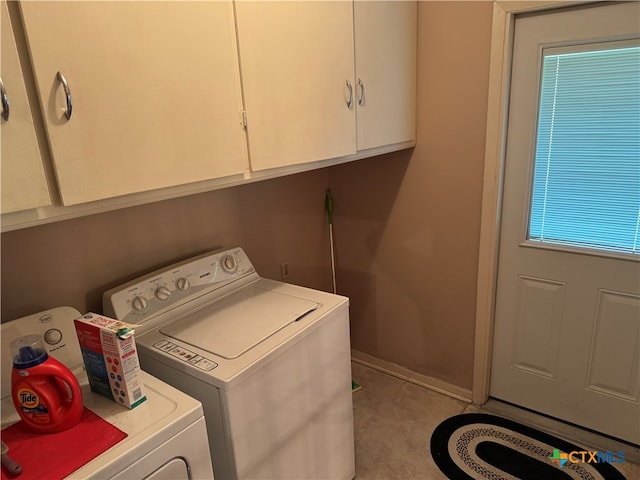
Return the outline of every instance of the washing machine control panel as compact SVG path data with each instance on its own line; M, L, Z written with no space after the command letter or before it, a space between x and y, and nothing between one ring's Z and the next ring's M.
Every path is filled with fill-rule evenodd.
M148 320L166 311L177 307L204 295L215 295L215 292L230 284L242 279L249 279L257 274L253 266L241 247L228 250L211 252L165 267L105 293L103 297L104 314L122 321L142 326Z
M208 371L212 370L218 366L219 364L182 346L167 340L163 340L158 342L154 343L153 347L174 357L182 361L190 364L204 371Z

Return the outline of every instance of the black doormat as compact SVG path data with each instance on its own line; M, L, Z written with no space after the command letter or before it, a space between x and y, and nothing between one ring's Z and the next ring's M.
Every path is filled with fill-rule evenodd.
M624 462L624 452L610 452L589 450L531 427L493 415L474 413L459 415L449 418L436 427L431 438L431 454L437 466L450 480L510 479L533 480L567 480L571 479L608 480L625 480L625 476L615 468L614 464Z

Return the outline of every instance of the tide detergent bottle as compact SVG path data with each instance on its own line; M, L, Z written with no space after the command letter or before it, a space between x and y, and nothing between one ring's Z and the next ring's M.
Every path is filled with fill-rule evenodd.
M43 433L50 432L58 432L69 428L79 423L83 412L82 392L75 376L66 366L54 358L48 355L40 335L28 335L16 339L10 343L13 360L13 366L11 378L11 390L13 403L19 415L30 430Z

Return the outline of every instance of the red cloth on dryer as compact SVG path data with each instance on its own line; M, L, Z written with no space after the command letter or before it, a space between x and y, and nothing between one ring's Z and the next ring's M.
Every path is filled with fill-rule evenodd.
M71 428L61 432L51 433L38 433L31 431L22 420L2 430L1 435L2 440L9 448L8 455L22 466L22 472L18 478L22 480L61 479L69 475L127 437L127 434L103 419L85 407L80 423ZM8 480L12 478L2 469L1 480Z

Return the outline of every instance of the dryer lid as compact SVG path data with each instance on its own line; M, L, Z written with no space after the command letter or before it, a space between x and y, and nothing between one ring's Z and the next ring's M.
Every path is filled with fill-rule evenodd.
M237 358L272 335L309 313L317 309L319 305L312 301L250 285L198 311L189 314L180 320L168 324L160 329L161 333L177 340L227 359Z

